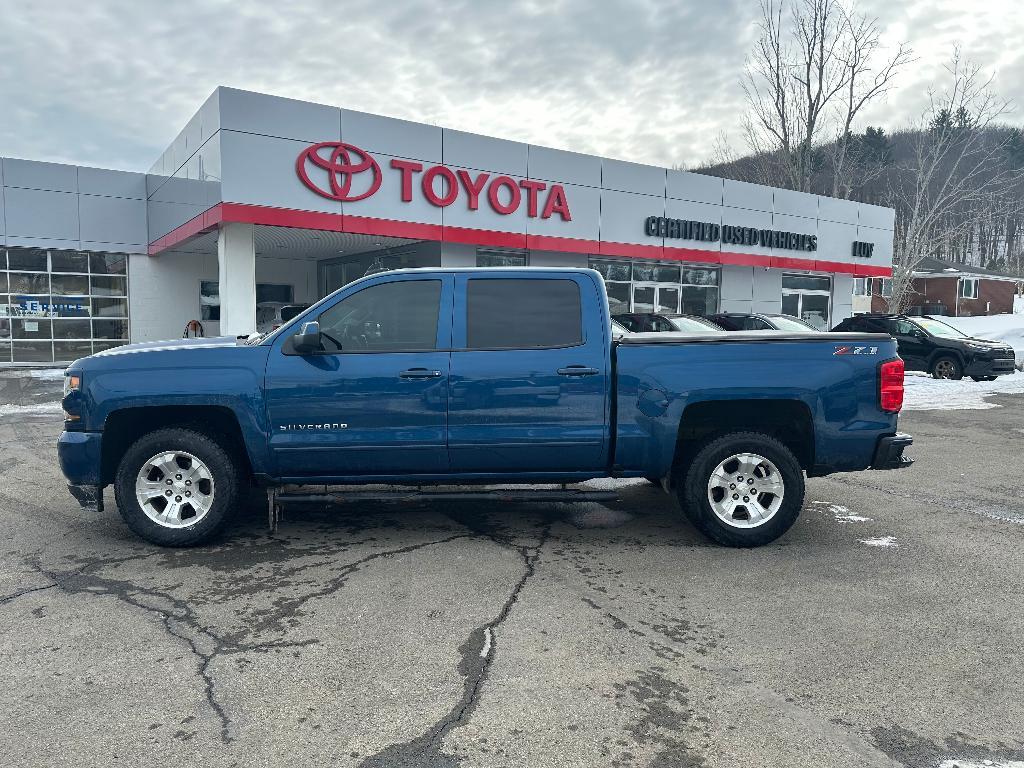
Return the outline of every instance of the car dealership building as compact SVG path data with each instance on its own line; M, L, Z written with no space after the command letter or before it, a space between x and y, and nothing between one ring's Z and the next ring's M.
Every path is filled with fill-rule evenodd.
M206 335L251 333L257 326L257 305L309 304L366 273L404 267L527 265L593 267L604 276L613 312L786 312L825 328L850 315L854 278L891 275L893 211L887 208L521 143L338 108L219 87L146 174L7 158L0 161L0 365L67 361L124 343L179 337L191 321L200 321Z

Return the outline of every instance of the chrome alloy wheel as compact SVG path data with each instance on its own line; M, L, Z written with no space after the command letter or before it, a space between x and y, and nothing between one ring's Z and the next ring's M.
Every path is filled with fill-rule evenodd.
M194 455L183 451L165 451L154 456L144 463L138 474L135 486L137 502L148 517L159 525L169 528L180 528L197 524L210 510L214 500L214 480L208 467Z
M713 511L727 525L738 528L755 528L768 522L778 511L782 504L785 492L785 484L779 469L769 460L754 453L741 453L732 455L721 462L710 476L707 487L708 499Z

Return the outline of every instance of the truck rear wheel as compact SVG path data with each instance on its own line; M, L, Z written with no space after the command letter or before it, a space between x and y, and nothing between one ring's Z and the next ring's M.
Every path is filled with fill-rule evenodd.
M786 532L796 521L803 503L805 487L801 467L792 452L778 440L761 433L744 432L728 434L711 440L698 450L676 490L684 513L700 531L720 544L735 547L753 547L770 543Z
M119 465L114 484L117 507L126 524L139 536L160 546L192 546L208 540L219 532L228 521L239 495L239 474L231 455L212 438L200 432L182 428L167 428L143 436L128 448Z

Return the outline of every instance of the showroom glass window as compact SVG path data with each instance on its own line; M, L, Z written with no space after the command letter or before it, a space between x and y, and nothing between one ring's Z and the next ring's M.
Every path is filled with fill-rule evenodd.
M289 304L294 303L294 286L287 284L276 284L256 283L256 297L257 317L261 314L262 309L279 304ZM202 322L220 322L220 306L219 281L200 281L200 309Z
M128 342L127 258L126 254L23 248L0 249L0 363L36 363L67 362Z
M523 251L507 251L484 249L477 249L476 267L524 267L528 266L528 254Z
M719 270L715 268L686 266L678 263L665 263L634 260L614 260L591 258L589 265L604 277L612 314L652 312L670 314L679 313L703 316L717 312L719 304Z

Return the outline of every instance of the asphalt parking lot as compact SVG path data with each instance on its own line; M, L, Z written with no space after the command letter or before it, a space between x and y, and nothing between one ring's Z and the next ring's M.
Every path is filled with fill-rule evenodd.
M491 766L967 766L1024 762L1024 488L1021 484L1024 395L997 396L998 409L906 412L900 427L916 435L913 469L809 480L806 506L794 530L772 546L746 552L711 546L680 517L673 500L645 483L622 484L619 501L607 504L359 503L337 509L291 509L277 534L267 533L264 508L253 505L222 544L191 550L161 550L136 539L119 520L109 495L105 514L83 512L65 490L54 456L60 416L34 391L23 402L39 409L0 410L0 660L0 764L6 766L114 765Z

